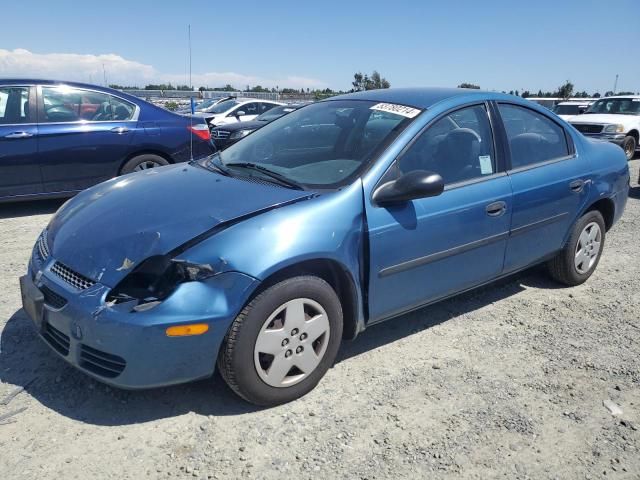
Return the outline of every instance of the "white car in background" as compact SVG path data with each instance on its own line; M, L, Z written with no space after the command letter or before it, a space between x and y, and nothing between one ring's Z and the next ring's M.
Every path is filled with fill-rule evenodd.
M277 106L284 105L284 103L269 100L265 100L246 98L236 98L226 100L217 104L205 112L195 112L193 116L197 118L204 118L211 128L222 125L231 124L243 121L249 121L253 120L259 115Z
M584 113L587 109L594 101L587 101L583 102L577 101L563 101L565 102L560 102L553 107L552 111L558 116L564 120L567 120L572 117Z
M640 95L630 95L628 96L615 96L602 98L594 102L582 115L572 117L567 121L586 136L612 142L622 147L628 160L632 159L639 144L640 120Z

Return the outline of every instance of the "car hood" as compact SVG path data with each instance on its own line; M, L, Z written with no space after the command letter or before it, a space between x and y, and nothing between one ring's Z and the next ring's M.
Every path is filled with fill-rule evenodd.
M207 170L197 165L179 164L127 175L103 183L83 192L63 205L48 226L48 238L52 256L76 272L112 287L116 284L140 262L151 256L167 254L197 237L238 218L250 216L309 197L309 192L229 177Z
M640 123L640 117L636 116L628 115L604 114L583 114L581 115L571 117L568 121L573 124L621 124L626 126Z

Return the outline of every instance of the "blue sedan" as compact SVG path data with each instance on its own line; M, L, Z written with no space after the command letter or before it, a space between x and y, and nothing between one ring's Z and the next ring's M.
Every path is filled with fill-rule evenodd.
M203 160L115 178L81 193L62 207L35 243L27 274L20 279L24 306L44 340L64 359L98 380L123 388L146 388L210 377L216 366L231 388L243 398L261 406L292 401L313 389L334 362L342 339L352 339L369 326L543 262L554 279L566 285L580 285L594 272L603 251L606 233L622 215L628 195L629 173L624 152L617 146L588 139L547 110L515 96L462 89L390 89L344 95L304 107L269 124L224 151Z
M34 198L71 196L81 190L118 175L207 156L215 151L207 125L177 115L132 96L112 89L84 84L22 79L0 80L0 202Z

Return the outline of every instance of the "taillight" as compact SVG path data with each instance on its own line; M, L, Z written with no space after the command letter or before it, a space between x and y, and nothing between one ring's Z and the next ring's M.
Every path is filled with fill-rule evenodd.
M205 124L195 124L197 125L192 125L187 128L199 138L204 141L210 141L211 137L209 127Z

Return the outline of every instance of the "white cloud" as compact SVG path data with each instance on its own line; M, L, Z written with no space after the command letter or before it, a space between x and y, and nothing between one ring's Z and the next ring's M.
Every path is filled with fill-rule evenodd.
M151 65L129 60L115 54L93 55L89 54L57 53L40 54L21 49L10 50L0 49L0 74L4 77L31 77L86 82L103 84L103 66L108 83L143 86L149 83L161 83L186 84L186 75L160 72ZM242 88L247 85L261 85L265 87L325 88L327 84L317 79L293 75L280 78L269 78L232 72L208 72L206 73L194 73L192 77L195 88L201 85L213 87L229 84Z

